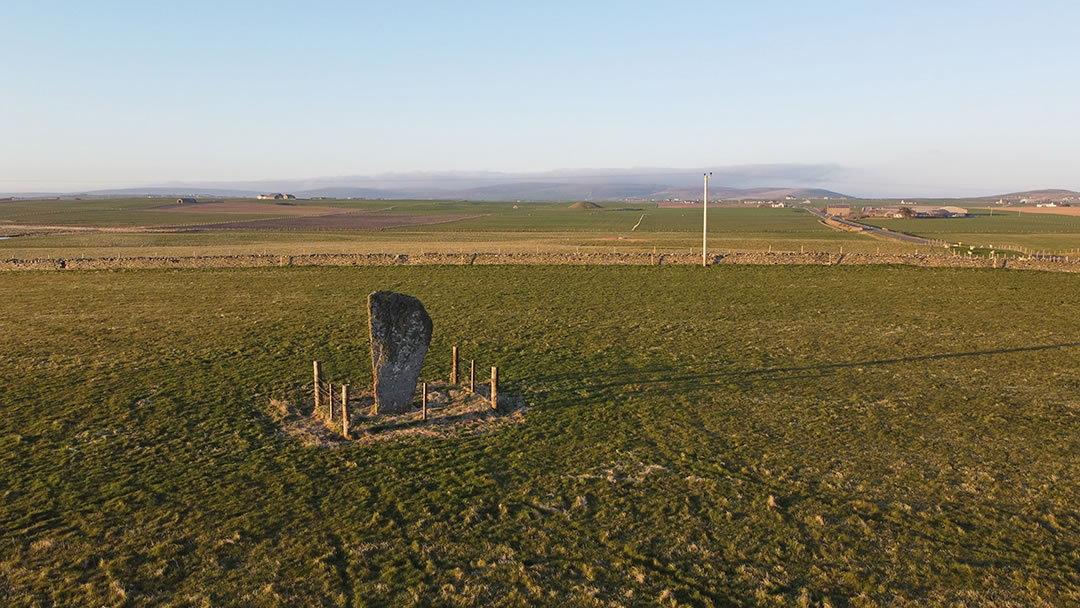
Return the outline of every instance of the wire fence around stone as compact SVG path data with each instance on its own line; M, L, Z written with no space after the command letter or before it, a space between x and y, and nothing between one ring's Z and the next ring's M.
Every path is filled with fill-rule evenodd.
M347 440L352 438L351 420L360 414L354 409L356 404L353 398L365 395L352 392L350 383L340 382L336 383L325 378L322 366L320 361L313 361L313 380L308 390L311 400L310 417L321 420ZM450 382L446 385L449 398L451 389L467 390L469 394L486 399L490 410L497 412L499 400L499 371L497 366L491 366L491 376L486 396L477 391L476 374L476 364L474 358L469 361L469 381L466 387L459 372L459 349L455 345L452 349L452 356ZM435 409L429 401L429 381L421 379L418 381L421 421L427 423L429 410Z

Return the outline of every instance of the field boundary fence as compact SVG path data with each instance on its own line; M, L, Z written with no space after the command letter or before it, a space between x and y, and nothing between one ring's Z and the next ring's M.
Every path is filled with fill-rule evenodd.
M684 249L677 252L480 253L373 254L315 254L286 256L266 254L215 256L165 257L66 258L11 259L0 260L0 271L162 269L240 268L307 266L366 266L466 265L471 266L498 265L629 265L640 266L701 265L701 250ZM840 251L778 251L713 250L708 252L709 265L743 264L748 265L867 265L960 266L1001 267L1000 259L1005 256L957 255L953 247L932 247L912 253L872 253L844 252L841 245ZM1007 251L1018 251L1026 257L1009 257L1008 268L1080 272L1080 258L1058 252L1007 247Z
M325 376L321 361L315 360L312 364L312 382L302 387L286 390L282 394L288 404L296 404L298 413L305 416L310 410L310 417L322 421L346 439L351 439L350 421L356 414L353 398L360 394L353 391L350 383L340 382L336 383ZM497 411L500 383L498 366L492 366L489 387L486 396L477 390L476 364L475 359L469 361L468 385L460 374L459 348L455 345L452 349L451 379L445 385L420 378L417 384L423 421L428 419L429 384L464 390L487 401L491 410Z

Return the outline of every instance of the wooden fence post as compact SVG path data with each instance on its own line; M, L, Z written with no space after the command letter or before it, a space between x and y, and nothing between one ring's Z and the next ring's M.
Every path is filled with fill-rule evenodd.
M475 393L475 361L470 359L470 392Z
M314 386L314 406L313 415L318 415L320 406L320 392L321 388L320 384L321 370L321 366L319 361L314 361L313 364Z
M450 384L455 385L458 383L458 347L453 345L452 350L452 366L450 378Z
M331 423L334 419L333 384L328 382L328 387L327 391L328 397L328 419Z
M497 397L498 375L498 367L492 367L491 374L491 383L490 396L491 406L493 410L497 410Z
M426 422L428 418L427 411L427 394L426 381L422 385L422 420ZM455 352L456 354L456 347Z
M349 389L349 385L343 383L341 390L341 407L342 429L342 433L345 439L350 439L350 435L348 411Z

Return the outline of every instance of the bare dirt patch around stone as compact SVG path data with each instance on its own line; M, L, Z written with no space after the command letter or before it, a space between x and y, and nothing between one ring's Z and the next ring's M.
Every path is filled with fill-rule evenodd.
M419 392L411 409L404 413L392 415L376 415L373 410L374 398L371 391L351 396L349 401L350 439L344 439L339 407L341 403L336 402L333 422L327 419L324 412L319 415L313 415L311 398L305 399L303 389L294 390L287 396L271 397L269 403L271 416L283 435L297 439L306 445L322 447L337 447L351 443L367 443L416 437L425 437L441 439L491 432L507 425L524 422L528 406L521 394L501 391L498 396L498 409L492 409L489 397L490 389L489 384L478 384L474 393L466 387L452 386L445 383L428 383L428 419L423 421Z

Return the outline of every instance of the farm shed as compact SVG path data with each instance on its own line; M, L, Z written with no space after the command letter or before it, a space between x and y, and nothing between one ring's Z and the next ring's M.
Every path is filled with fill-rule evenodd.
M915 206L911 208L915 213L915 217L920 218L938 218L961 217L966 217L969 215L967 209L961 207L951 206L938 207L928 206Z
M182 197L176 200L176 204L192 204L196 203L196 198Z
M833 216L845 217L849 215L851 211L850 205L846 204L836 204L830 203L826 208L826 215Z
M880 207L864 207L861 213L865 216L872 217L901 218L903 217L900 206L884 206Z

